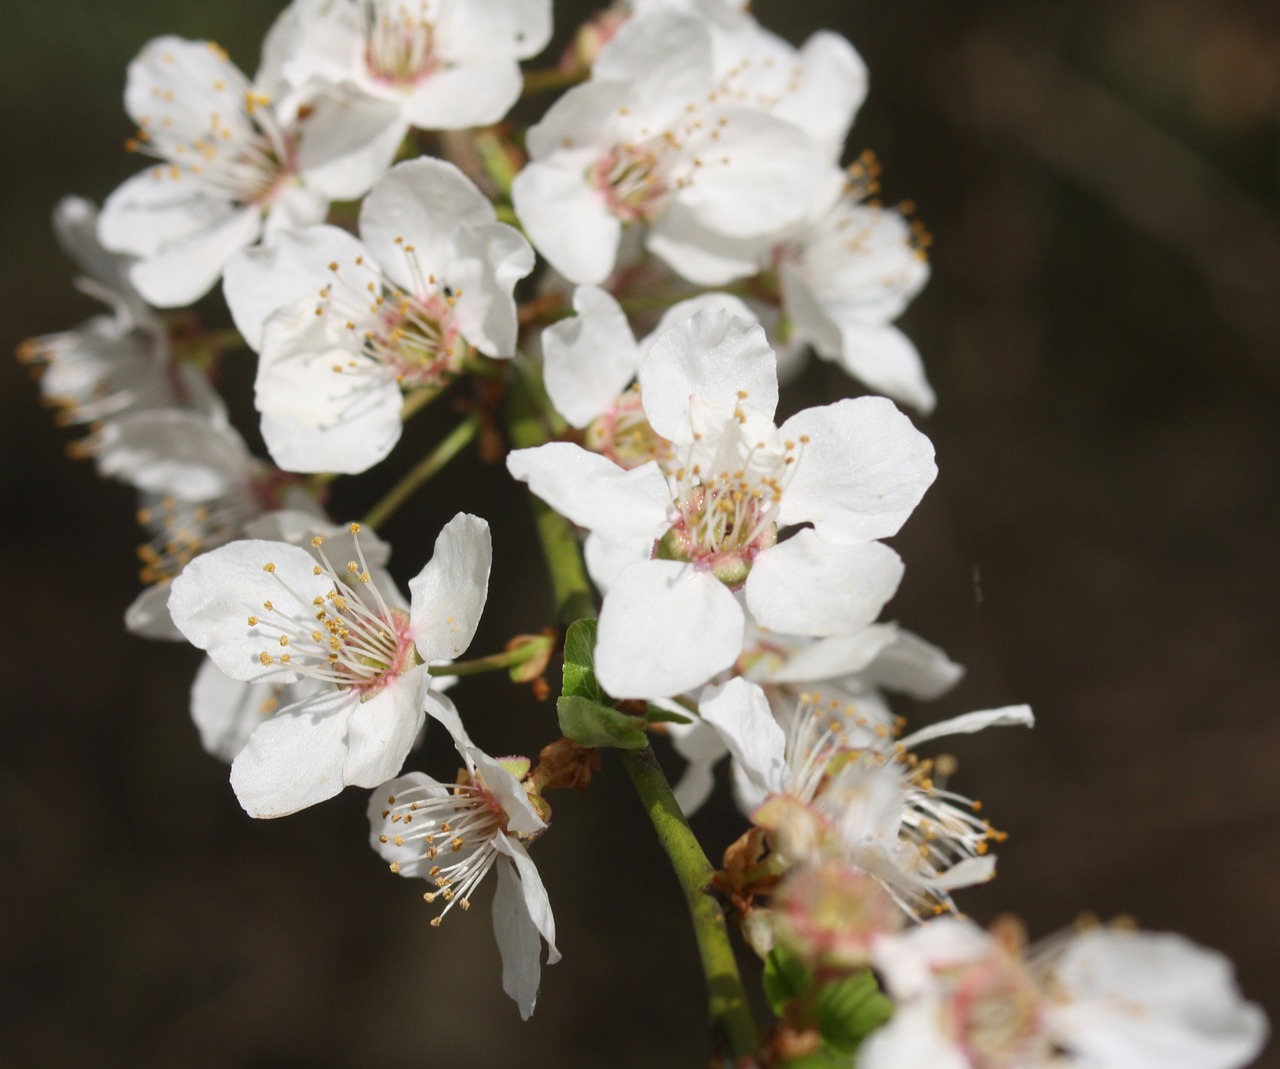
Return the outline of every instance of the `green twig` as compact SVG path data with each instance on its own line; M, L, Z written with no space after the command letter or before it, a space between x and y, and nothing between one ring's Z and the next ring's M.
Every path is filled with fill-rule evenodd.
M513 648L502 652L468 660L428 666L428 673L434 676L460 676L481 674L486 672L508 669L522 665L538 657L547 658L553 645L554 639L537 637L531 641L521 643Z
M564 71L554 68L524 70L523 79L523 90L526 95L569 87L586 80L586 71Z
M430 453L401 478L366 515L362 522L376 530L380 528L411 496L419 488L449 463L477 434L480 428L480 417L473 414L460 424Z
M669 857L688 904L709 993L709 1009L713 1030L723 1037L736 1059L745 1059L758 1051L760 1039L747 999L719 904L706 890L714 871L685 819L650 746L641 751L622 751L622 759L661 843Z

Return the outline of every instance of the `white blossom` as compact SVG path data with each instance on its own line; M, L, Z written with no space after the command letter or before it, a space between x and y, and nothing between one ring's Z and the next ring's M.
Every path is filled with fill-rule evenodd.
M471 348L495 358L513 354L518 330L513 286L534 268L533 251L516 230L496 221L494 207L456 167L442 160L420 159L400 164L379 181L362 204L359 239L336 227L315 227L279 236L274 242L246 252L228 265L225 292L238 328L261 355L255 392L264 438L274 459L288 471L357 473L385 458L400 437L403 392L422 387L439 388L457 374Z
M250 81L216 44L165 36L149 42L129 67L124 105L140 129L129 147L158 161L120 186L106 200L99 223L99 237L108 249L138 257L129 274L134 285L154 306L171 307L192 303L216 284L228 259L268 233L321 221L331 199L363 195L391 158L381 146L351 145L333 128L334 110L346 106L339 100L303 112L287 106L278 111L273 95L278 87L266 68L258 81Z
M698 267L701 255L719 242L772 235L797 222L826 176L821 151L802 129L764 110L730 100L715 72L710 33L704 21L671 11L659 11L629 21L602 51L596 70L607 69L611 54L629 57L618 77L598 77L565 93L527 135L531 161L514 180L513 195L516 210L531 240L557 270L576 283L602 283L613 271L624 224L648 224L647 246L680 274L700 282L726 281L732 276L710 280ZM654 62L632 63L631 55L650 57Z
M525 846L548 827L521 782L531 766L527 758L491 758L470 741L451 702L440 694L426 697L426 710L447 728L466 767L454 783L442 783L425 774L414 771L376 787L370 801L371 846L402 876L428 880L432 889L423 894L427 904L445 903L430 923L436 927L456 904L463 911L470 908L471 895L490 869L496 867L498 884L493 901L493 925L503 963L503 990L516 1001L523 1020L534 1011L541 973L541 942L546 940L548 965L561 958L555 943L555 926L546 891Z
M195 558L173 583L169 606L176 625L232 679L263 685L290 684L306 677L325 686L276 712L259 725L232 764L231 784L245 809L257 818L285 815L335 795L347 785L374 786L398 772L424 721L424 705L431 681L426 665L455 659L469 646L486 599L491 552L488 524L476 517L459 513L439 534L433 558L410 584L411 604L389 589L384 594L357 542L352 560L336 564L323 550L324 538L312 540L321 562L307 550L284 542L241 540Z
M665 697L691 689L730 667L744 648L744 616L732 592L739 587L759 624L782 633L817 635L846 633L872 621L897 587L902 565L894 552L875 539L896 533L935 475L931 446L888 401L866 397L802 411L778 428L771 420L777 397L775 362L761 329L720 312L705 311L664 331L654 342L639 375L644 412L655 432L673 443L675 458L664 470L654 461L628 471L573 444L557 443L509 454L508 469L563 515L590 531L586 557L596 579L607 588L600 616L596 668L603 687L617 697ZM814 526L780 542L779 530L806 523Z
M1096 927L1060 936L1023 954L1018 935L1005 930L992 935L965 919L945 917L901 934L881 937L874 950L874 962L898 1008L889 1023L869 1038L858 1061L866 1069L913 1069L924 1064L941 1069L983 1069L996 1065L1019 1069L1235 1069L1253 1061L1269 1032L1263 1011L1240 997L1227 959L1176 934Z

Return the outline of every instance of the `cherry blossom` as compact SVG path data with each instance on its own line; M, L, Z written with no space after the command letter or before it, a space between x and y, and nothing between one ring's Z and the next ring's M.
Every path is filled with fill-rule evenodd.
M237 326L260 355L255 401L262 416L262 432L274 459L288 471L362 472L385 457L400 438L403 392L421 387L439 388L457 375L470 349L498 358L514 353L517 325L513 286L533 268L533 251L516 230L496 221L494 207L456 167L442 160L421 159L400 164L380 180L364 201L360 217L361 239L335 227L315 227L279 236L273 243L245 252L228 265L225 292Z
M409 585L413 601L406 606L398 594L381 590L357 542L353 559L338 565L323 552L324 538L313 540L321 560L295 544L257 540L237 541L194 559L173 583L169 607L176 625L232 679L263 685L290 684L306 677L325 686L264 719L232 762L231 783L247 812L261 818L285 815L335 795L347 785L374 786L398 772L424 721L424 705L431 681L426 664L454 659L468 648L485 602L491 556L489 529L485 521L461 512L439 533L433 558Z
M527 758L492 758L471 742L452 703L442 695L427 695L426 711L447 728L465 765L454 783L442 783L423 773L411 772L375 788L368 807L372 845L398 875L428 880L432 888L422 896L427 903L444 902L431 924L438 927L452 907L469 910L471 894L491 869L496 868L498 884L493 903L493 925L503 963L503 989L517 1003L522 1019L529 1019L534 1009L541 975L541 942L547 942L547 964L554 964L561 956L555 944L555 926L547 894L525 846L547 828L546 820L521 782L531 767Z

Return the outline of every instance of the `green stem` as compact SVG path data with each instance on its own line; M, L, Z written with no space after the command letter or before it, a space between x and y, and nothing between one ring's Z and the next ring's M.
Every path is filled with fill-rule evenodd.
M568 87L586 80L586 73L581 71L566 72L555 68L524 70L523 79L523 90L525 94L531 94Z
M366 515L362 522L377 530L411 497L413 493L449 463L477 434L480 428L480 417L473 414L460 424L431 452L394 485L387 493Z
M428 673L434 676L456 676L473 675L517 667L539 656L546 656L553 640L549 638L544 641L529 641L509 650L479 658L445 664L428 666Z
M530 495L536 528L551 579L557 620L563 627L580 618L595 616L597 611L592 589L584 568L578 541L571 524L537 497ZM531 374L523 368L519 369L508 395L506 426L511 443L518 448L528 448L547 443L554 435L552 427L563 423L539 408Z
M760 1039L747 999L719 904L706 890L714 871L683 815L650 746L640 751L622 751L622 758L661 843L669 856L689 908L709 994L709 1010L713 1029L723 1035L736 1059L746 1059L758 1051Z

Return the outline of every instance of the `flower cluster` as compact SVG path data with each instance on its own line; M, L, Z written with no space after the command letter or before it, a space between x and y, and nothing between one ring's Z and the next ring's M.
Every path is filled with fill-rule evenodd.
M927 416L936 400L917 350L894 322L928 279L928 235L908 204L882 205L874 156L843 165L846 139L867 91L867 69L848 40L822 31L797 48L731 0L622 0L580 28L558 68L521 72L552 37L551 0L293 0L270 30L252 80L216 44L161 36L129 67L124 107L137 129L127 146L152 162L95 207L72 197L58 205L54 227L108 313L21 347L65 421L88 428L75 450L139 493L144 590L125 617L139 635L188 641L208 654L191 689L191 712L206 750L229 764L232 791L251 817L283 817L354 787L368 789L371 845L397 875L422 881L432 926L469 909L489 872L504 988L527 1018L535 1008L543 962L557 961L556 923L530 848L551 826L550 791L587 788L605 750L618 749L665 840L711 867L674 807L691 814L710 794L723 758L748 827L713 876L686 886L705 961L726 960L726 914L760 955L779 1026L759 1041L735 969L719 976L714 1023L742 1064L857 1064L874 1069L1181 1065L1193 1069L1244 1066L1267 1032L1219 957L1177 938L1098 927L1026 950L1009 924L986 933L957 914L956 892L993 879L1000 833L972 799L949 788L954 761L916 752L940 737L1035 721L1024 704L967 714L907 732L890 696L935 699L963 673L939 648L881 616L905 571L889 545L938 475L931 442L896 402ZM481 628L493 555L488 521L442 505L433 552L402 594L379 530L396 509L472 442L540 500L540 536L557 601L545 631L466 660ZM474 673L501 669L545 700L551 655L564 647L554 735L535 761L481 750L447 691ZM328 493L338 479L401 461L404 422L445 396L464 417L359 523L329 514ZM215 388L217 367L241 347L257 355L254 401L270 462L252 456ZM794 411L784 393L808 351L841 366L871 393ZM406 769L432 720L446 732L461 766L452 780ZM208 330L189 306L220 284L234 329ZM507 113L549 88L564 89L522 137ZM655 738L685 760L674 790L652 758Z

